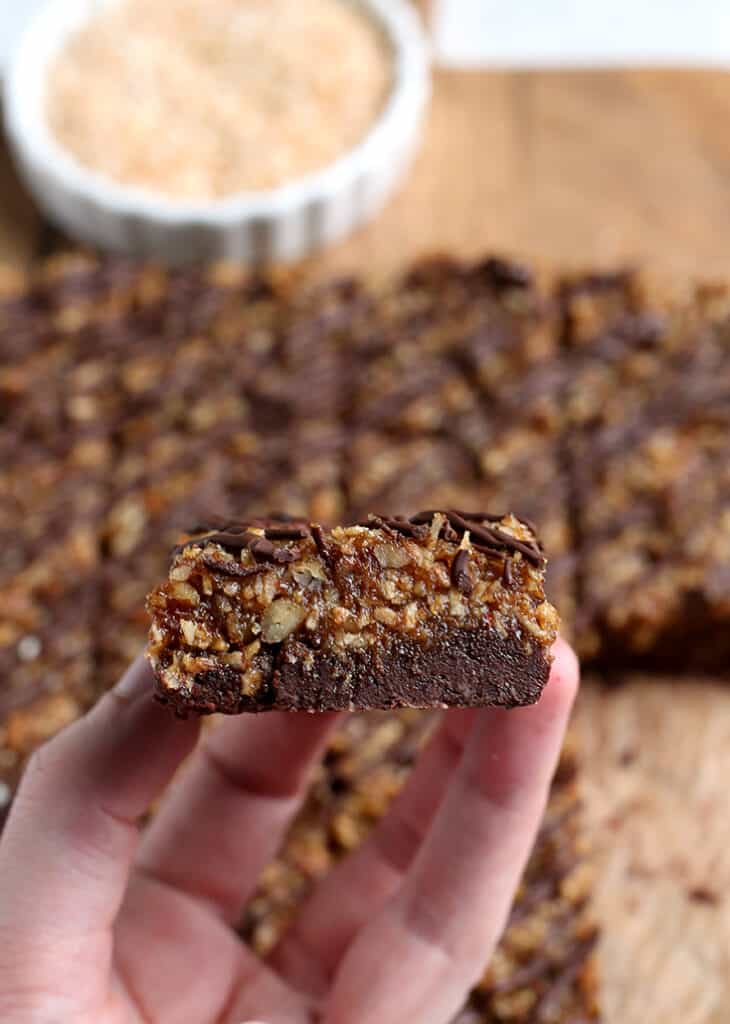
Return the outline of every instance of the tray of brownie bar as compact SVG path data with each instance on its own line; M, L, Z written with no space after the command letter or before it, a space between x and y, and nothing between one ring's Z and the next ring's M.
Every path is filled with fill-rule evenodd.
M423 260L384 286L344 277L318 283L220 268L172 271L70 254L2 280L0 347L0 448L2 459L0 666L3 673L0 793L6 806L29 754L110 686L147 635L146 594L153 620L150 647L161 696L182 713L275 706L401 708L393 715L356 717L333 739L324 770L287 845L247 911L244 931L257 948L265 949L318 873L361 839L404 777L433 716L408 705L531 701L542 686L557 607L589 670L642 668L689 673L726 667L730 629L730 342L728 294L723 286L690 282L669 290L636 271L546 277L504 258ZM596 1020L595 922L578 787L579 752L568 751L553 788L550 809L503 942L462 1019L472 1021ZM423 630L443 688L425 701L397 682L404 674L375 671L368 637L403 650L402 635ZM467 628L485 606L502 626L493 636L476 635ZM502 670L518 651L527 667L521 691ZM465 667L486 657L492 667L478 689ZM697 881L694 900L709 906L713 893ZM348 601L367 622L344 622ZM638 754L623 736L625 765ZM346 687L338 676L346 648ZM669 692L687 698L677 681Z

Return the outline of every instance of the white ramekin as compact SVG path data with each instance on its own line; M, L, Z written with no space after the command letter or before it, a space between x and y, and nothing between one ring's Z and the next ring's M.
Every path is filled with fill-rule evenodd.
M362 143L322 170L270 191L244 193L218 200L194 203L174 200L144 189L122 185L83 166L55 140L47 124L44 107L48 65L70 35L113 0L48 0L30 21L11 54L4 85L5 126L19 169L34 197L48 217L76 239L101 247L135 256L173 262L225 259L258 264L299 260L327 244L340 239L377 212L406 173L419 142L429 94L428 49L418 15L407 0L353 0L382 28L393 52L394 84L386 107Z

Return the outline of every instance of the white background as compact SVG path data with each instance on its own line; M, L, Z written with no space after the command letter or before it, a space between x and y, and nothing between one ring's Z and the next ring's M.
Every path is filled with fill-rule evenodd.
M41 0L0 0L0 68L5 64L11 48L22 26L35 9L41 6Z
M432 20L436 57L444 63L482 65L530 65L534 66L604 64L716 64L730 66L730 0L432 0Z
M444 63L475 65L568 65L640 63L653 64L718 64L730 67L730 0L432 0L435 55ZM0 0L0 65L4 60L20 27L42 0Z

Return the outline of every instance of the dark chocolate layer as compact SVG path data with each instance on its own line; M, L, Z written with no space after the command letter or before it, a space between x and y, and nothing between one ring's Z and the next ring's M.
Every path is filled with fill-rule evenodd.
M514 707L536 703L547 680L551 666L543 650L535 646L527 654L523 643L513 637L505 638L492 629L458 630L444 628L429 646L402 637L362 651L352 651L346 659L324 654L315 655L304 644L290 643L271 655L269 673L260 693L250 698L241 694L240 674L224 668L193 676L186 692L158 688L158 698L183 714L220 712L232 715L243 711L286 710L332 711L358 709L497 706Z

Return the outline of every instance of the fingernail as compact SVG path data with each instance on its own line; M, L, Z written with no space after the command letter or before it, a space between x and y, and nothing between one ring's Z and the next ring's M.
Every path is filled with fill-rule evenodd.
M151 693L153 688L153 676L149 665L144 656L139 656L130 666L114 688L114 694L124 700L134 700L146 693Z

